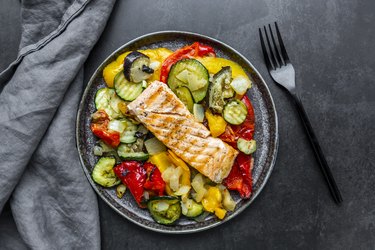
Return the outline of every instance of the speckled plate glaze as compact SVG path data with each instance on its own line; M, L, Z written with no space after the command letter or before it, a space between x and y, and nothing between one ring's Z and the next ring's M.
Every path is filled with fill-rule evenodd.
M93 188L104 201L118 213L129 220L145 228L155 231L166 233L190 233L205 230L222 224L230 220L241 212L251 204L261 191L268 179L272 170L276 159L278 144L278 128L276 111L272 97L266 84L263 79L253 65L243 56L234 49L227 45L217 40L203 35L185 32L175 31L163 31L142 36L127 43L114 52L100 65L91 78L85 90L81 100L77 116L76 131L76 135L77 147L83 169L87 177ZM94 166L98 159L93 153L93 148L97 140L90 130L90 115L95 112L94 100L96 91L106 85L102 76L102 71L106 65L115 60L120 54L130 50L164 47L175 50L183 46L191 44L196 41L212 46L217 53L217 56L227 58L236 62L244 69L253 82L253 87L247 92L254 108L256 120L256 127L255 138L257 142L257 150L254 156L255 162L253 170L253 192L250 199L243 200L236 194L232 194L237 204L235 211L228 213L224 220L219 220L213 216L209 216L202 222L197 222L182 217L177 223L171 226L160 225L153 221L148 211L139 209L129 191L122 199L117 199L114 188L104 188L94 183L91 177L91 173Z

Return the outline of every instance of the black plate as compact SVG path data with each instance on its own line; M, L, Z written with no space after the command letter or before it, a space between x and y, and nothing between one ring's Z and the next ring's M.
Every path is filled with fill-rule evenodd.
M209 37L192 33L176 31L163 31L142 36L125 44L114 52L100 65L91 78L84 92L77 115L76 134L77 145L82 166L87 177L93 188L104 201L111 207L120 214L131 221L141 226L154 231L169 233L188 233L200 231L219 225L231 219L245 209L258 195L264 186L270 175L273 168L277 153L278 141L278 129L276 112L273 100L266 84L258 72L250 62L235 50L227 45L219 41ZM98 159L93 153L93 148L97 140L90 130L90 116L95 110L94 99L96 91L105 86L102 73L105 66L116 59L118 55L130 50L145 49L164 47L175 50L183 46L191 44L196 41L212 46L215 50L218 57L223 57L237 62L246 72L252 81L254 86L247 92L250 98L254 107L256 122L255 140L257 141L257 150L254 156L255 162L253 172L253 192L250 199L243 200L237 195L232 195L237 203L235 212L229 212L224 220L219 220L213 216L208 216L204 222L197 222L182 217L175 225L169 226L160 225L153 221L148 211L139 209L129 191L122 199L117 199L114 188L104 188L94 183L91 178L91 173L94 166Z

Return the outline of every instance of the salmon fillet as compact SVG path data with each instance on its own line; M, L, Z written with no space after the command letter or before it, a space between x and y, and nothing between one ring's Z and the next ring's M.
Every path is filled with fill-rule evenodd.
M210 136L210 131L202 124L196 121L194 116L188 110L184 105L165 83L155 81L146 89L132 102L128 106L129 111L132 113L162 142L178 156L201 173L217 183L221 183L224 178L228 176L238 152L233 148L219 139Z

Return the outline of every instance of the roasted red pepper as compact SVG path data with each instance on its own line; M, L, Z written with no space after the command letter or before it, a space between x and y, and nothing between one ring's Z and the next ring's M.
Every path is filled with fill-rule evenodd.
M121 180L124 185L128 187L133 196L140 207L144 208L146 206L141 202L143 201L144 185L146 181L147 176L146 171L140 162L134 161L125 161L112 168L117 176Z
M252 167L253 163L251 155L247 155L241 152L240 152L236 159L231 171L227 178L223 182L226 187L230 190L234 190L239 192L240 196L245 199L249 198L251 194L252 190Z
M237 147L236 143L239 138L242 138L247 140L251 140L253 137L255 126L255 120L254 111L251 102L247 96L245 95L241 100L246 106L248 110L248 113L246 118L244 122L240 125L233 125L227 126L226 130L219 138L236 148L238 148Z
M146 171L146 180L144 184L144 189L150 191L152 196L160 196L164 195L165 187L166 184L162 178L161 173L157 167L153 164L149 162L146 162L143 166Z
M177 61L188 58L200 57L208 55L215 56L216 56L214 49L212 47L200 44L199 42L196 42L191 45L187 46L186 46L176 51L165 59L161 67L160 81L166 83L171 66L177 62Z
M120 133L116 131L108 130L108 126L109 120L108 114L103 110L99 110L93 114L92 117L92 122L90 126L91 130L95 136L99 137L101 139L107 144L112 147L117 147L120 143Z

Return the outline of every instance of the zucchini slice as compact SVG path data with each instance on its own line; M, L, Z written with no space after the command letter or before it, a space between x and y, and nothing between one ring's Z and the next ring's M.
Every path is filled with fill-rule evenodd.
M166 146L155 137L152 138L147 140L146 139L145 144L144 142L147 152L151 155L155 155L161 152L163 152L167 151L167 150Z
M104 187L111 187L117 185L121 182L114 173L113 168L116 163L116 162L115 158L111 157L101 157L94 167L93 171L92 172L92 177L95 182L100 185Z
M184 215L188 217L192 218L196 217L200 215L204 212L204 209L202 204L198 203L191 199L187 199L185 202L181 201L182 213Z
M238 125L242 124L245 120L248 112L246 105L244 103L237 99L233 99L227 103L224 108L223 113L223 118L229 123L233 125Z
M136 135L138 127L129 120L127 119L123 119L120 121L124 124L125 128L121 134L120 135L120 142L125 143L133 143L137 140L137 136Z
M213 112L221 114L223 110L225 103L224 97L225 98L231 97L235 94L234 93L233 89L229 85L231 80L232 74L231 67L227 66L225 67L224 67L218 72L213 76L213 80L209 90L209 106Z
M194 102L190 92L188 88L186 87L181 86L176 89L175 92L178 98L181 100L191 113L193 112L193 108Z
M175 197L169 196L161 196L159 197L151 198L148 202L147 206L153 218L157 223L167 225L173 224L176 220L180 218L181 214L181 207L179 199Z
M120 145L117 150L117 152L120 158L124 160L132 160L141 161L145 161L149 158L149 154L145 153L141 151L137 152L134 151L131 145L127 144L120 144Z
M117 96L114 90L106 87L101 89L100 89L96 92L95 99L95 106L97 110L102 109L107 113L110 119L114 119L123 117L123 115L119 109L119 104L124 102Z
M137 51L133 51L126 56L124 60L124 75L127 80L131 82L137 83L147 79L151 76L154 71L150 66L150 58L142 53L141 53Z
M115 76L114 83L115 90L117 95L122 99L126 101L132 101L135 99L142 93L143 89L142 82L136 83L128 81L125 77L123 71L121 71Z
M206 96L209 83L209 75L207 69L198 61L194 59L184 59L177 62L172 66L168 76L167 82L169 87L174 91L178 88L182 86L187 87L190 91L195 103L202 101Z
M256 146L256 141L252 139L250 140L246 140L242 138L239 138L237 142L237 146L240 151L248 155L253 153L255 152L257 147Z

